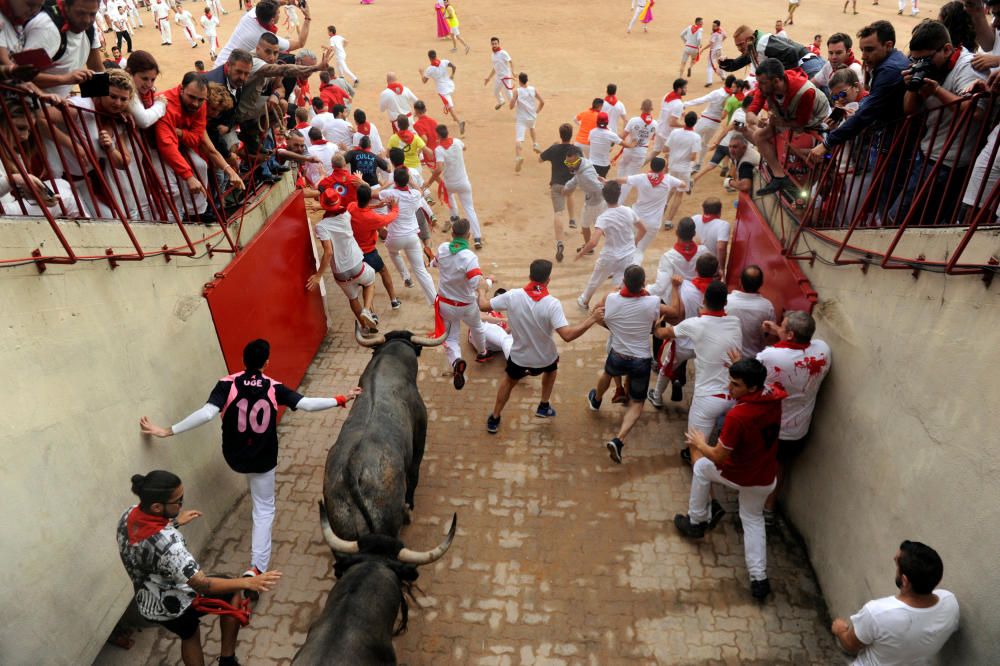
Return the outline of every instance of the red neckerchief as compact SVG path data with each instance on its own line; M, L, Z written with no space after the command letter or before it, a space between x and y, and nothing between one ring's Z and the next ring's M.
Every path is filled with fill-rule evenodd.
M310 123L306 122L300 122L295 125L294 129L298 130L307 128L311 127Z
M278 29L276 24L266 24L262 22L258 17L257 20L258 24L267 31L276 34Z
M315 139L317 140L312 140L310 141L311 145L323 145L328 143L328 141L324 139Z
M657 187L664 180L666 173L658 173L650 172L646 175L652 187Z
M842 65L842 67L847 67L857 62L858 62L855 57L853 50L848 50L847 56Z
M492 47L492 51L495 53L502 51L500 46L494 46L496 47Z
M740 403L749 402L773 402L781 400L788 396L787 392L780 383L776 382L761 389L745 394L736 401Z
M371 128L370 123L366 121L367 122L357 124L356 131L366 136L370 135Z
M690 127L686 126L682 129L689 131L694 131L694 127Z
M949 74L954 67L961 54L961 49L957 47L952 53L946 66Z
M696 277L691 280L692 285L696 287L702 294L704 294L708 286L716 279L711 277Z
M855 101L859 102L869 95L869 92L866 90L862 90L858 92L857 100Z
M778 348L785 348L799 350L803 350L808 349L809 343L800 343L792 341L785 340L781 340L773 345L773 347Z
M716 219L720 219L718 215L708 214L703 214L702 217L702 221L707 224Z
M618 100L618 98L614 95L609 95L604 98L604 99L609 105L613 107L617 104Z
M626 287L622 287L618 294L624 298L636 298L650 295L646 289L642 289L637 293L630 292Z
M430 66L436 67L440 66L441 62L441 60L436 58L430 61L432 65Z
M705 310L700 313L702 317L703 316L714 317L722 317L726 316L726 312L723 310Z
M397 132L397 136L407 145L410 145L413 141L415 137L414 133L409 130L402 130Z
M387 85L387 89L392 90L395 94L399 95L403 95L403 85L398 82L394 82Z
M406 192L410 191L409 190L408 186L401 186L395 185L394 188L399 191Z
M668 103L674 101L682 99L682 96L675 91L672 91L665 96L664 101Z
M4 17L8 18L13 25L18 26L24 25L29 17L26 17L18 19L13 17L14 15L7 1L8 0L0 0L0 12Z
M701 28L701 26L696 25L698 24L693 24L690 29L692 35L696 34Z
M734 93L734 97L739 101L741 101L745 98L746 94L746 92L742 91L738 91Z
M725 86L724 85L724 90L728 95L732 95L733 93L733 89L729 87Z
M533 301L538 302L549 294L547 287L545 284L533 281L529 281L529 283L523 288L525 292Z
M446 150L450 148L453 142L453 137L448 137L439 141L439 145Z
M686 261L690 262L697 252L698 246L693 242L686 242L678 241L672 248L682 255Z
M714 33L718 33L722 31L721 27L714 27L713 25L712 32Z
M154 104L155 100L155 89L150 89L146 94L140 95L140 99L143 104L144 108L150 108Z
M210 10L205 12L205 16L211 20L212 16L212 14Z
M155 516L142 511L138 505L130 511L126 523L128 541L130 545L134 545L158 533L167 526L170 521L165 517Z
M651 124L651 123L653 119L652 115L647 113L641 113L640 117L646 126L647 125Z

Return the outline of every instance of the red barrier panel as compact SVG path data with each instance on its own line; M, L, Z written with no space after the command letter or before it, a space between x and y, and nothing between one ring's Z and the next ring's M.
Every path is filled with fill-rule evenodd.
M731 290L740 288L739 276L745 265L756 264L764 270L765 278L761 293L773 303L779 317L784 311L795 310L811 312L819 298L796 262L790 261L784 256L782 245L771 229L754 203L746 194L741 194L737 210L737 217L728 256L727 285Z
M322 298L318 291L306 292L305 283L316 269L303 195L300 191L290 196L271 216L250 244L230 262L214 281L206 285L204 294L208 301L219 340L229 372L243 370L242 351L248 341L258 338L268 339L271 346L271 358L266 373L293 389L298 386L326 334L327 326Z

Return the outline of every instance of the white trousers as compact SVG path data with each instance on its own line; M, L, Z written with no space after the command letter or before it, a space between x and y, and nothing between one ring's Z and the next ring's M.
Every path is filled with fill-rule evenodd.
M702 116L701 116L695 125L694 130L701 138L702 149L698 156L697 162L700 165L708 149L711 140L717 132L721 123Z
M178 213L182 218L187 215L204 213L207 209L208 203L206 196L202 194L194 195L192 200L192 194L184 180L180 179L170 167L162 162L157 152L151 150L151 156L154 170L160 180L165 182L170 195L173 199ZM190 161L196 176L207 188L208 178L208 170L207 163L197 152L189 150L184 152Z
M349 69L346 62L346 58L338 58L336 60L336 70L347 82L353 82L359 78Z
M404 281L410 279L410 274L407 270L400 253L404 253L414 277L422 289L428 304L433 304L436 295L436 291L431 277L424 264L424 256L421 242L416 234L410 236L387 239L385 243L391 259Z
M603 253L598 256L591 276L581 296L583 302L588 303L595 292L606 280L611 279L613 288L619 286L623 279L625 269L632 265L632 256L621 258L610 258Z
M486 352L485 331L478 306L474 303L460 307L453 306L441 301L439 305L442 318L446 325L447 335L444 345L449 365L453 365L455 361L461 357L460 333L462 321L466 324L470 331L470 339L473 346L479 354Z
M713 62L717 63L722 57L722 50L711 50L710 48L706 68L706 84L712 84L713 82L714 73Z
M702 458L694 463L689 503L688 514L692 523L703 523L708 521L710 516L710 489L713 482L738 490L739 514L743 525L745 557L746 564L751 580L763 580L767 578L766 569L766 534L763 513L765 501L774 488L776 481L766 486L740 486L723 477L713 462L707 458Z
M271 554L271 540L272 528L275 512L275 468L267 472L256 474L246 474L252 502L252 525L251 564L262 572L267 571Z
M626 148L622 153L621 157L618 162L618 177L625 178L640 173L642 165L646 157L647 151L647 147L639 147L635 148ZM619 199L619 204L623 205L633 187L630 184L626 183L621 186L621 195Z
M918 0L911 0L910 4L911 8L911 14L916 14L919 10L919 5ZM898 0L898 8L901 13L904 10L905 0Z
M505 357L509 357L511 347L513 343L513 339L512 335L503 329L500 325L492 323L483 322L486 349L490 351L498 352L502 352ZM471 330L470 332L470 343L471 341Z
M627 28L627 31L631 31L642 12L645 7L645 2L638 2Z
M509 103L512 98L513 94L502 81L498 75L494 75L493 90L496 99L499 104Z
M161 44L167 44L172 42L172 32L169 19L163 18L158 21L161 37Z
M660 229L661 224L659 220L649 221L641 220L647 231L638 242L632 259L632 263L641 266L644 260L644 252L652 243L655 239Z
M200 40L202 37L192 25L183 25L186 37L189 42L192 46L197 46L197 40Z
M706 439L710 438L718 420L731 409L735 402L729 399L712 396L694 396L692 401L688 416L688 429L698 430L703 433ZM678 363L681 360L678 354Z
M474 206L473 201L471 185L467 179L464 183L457 185L446 185L449 197L449 207L451 216L458 216L459 212L458 204L460 203L466 217L469 221L473 238L477 239L482 237L481 227Z
M965 193L963 197L963 203L974 208L979 208L977 197L985 179L986 184L982 195L983 199L988 198L1000 177L1000 150L996 155L991 165L990 160L994 155L994 149L1000 133L1000 124L992 130L986 143L975 160ZM971 212L965 221L966 225L972 220Z
M137 8L133 8L128 10L128 14L130 25L131 23L132 28L143 27L143 22L140 14Z

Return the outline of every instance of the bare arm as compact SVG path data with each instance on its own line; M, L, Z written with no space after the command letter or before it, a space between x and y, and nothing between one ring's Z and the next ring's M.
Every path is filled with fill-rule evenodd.
M309 31L311 20L308 9L304 7L299 7L303 15L303 24L299 31L298 36L294 39L290 39L289 51L294 51L304 47L308 39Z
M248 576L230 579L224 578L210 577L200 570L187 581L188 585L196 591L203 595L212 595L234 593L244 590L251 590L260 592L269 591L281 577L281 572L275 571L270 571L254 576Z
M322 240L321 243L323 250L323 254L316 272L308 278L306 285L307 290L315 290L322 280L323 276L330 267L334 254L332 241L328 240Z
M541 95L538 92L536 88L536 99L538 100L539 104L537 109L536 113L542 112L541 111L545 104L545 102Z
M971 19L975 30L976 40L980 47L986 52L991 51L995 45L996 33L986 16L983 0L964 0L965 8Z
M518 89L515 89L512 96L511 100L508 105L510 109L514 109L515 108L518 97Z
M578 260L583 256L595 248L597 244L604 234L602 230L598 228L594 228L591 237L577 253L574 258L574 262Z
M564 326L556 329L556 333L566 342L570 342L576 339L582 335L603 317L603 308L598 307L586 319L576 325L568 326Z
M686 439L691 448L710 460L717 466L722 464L730 456L731 451L725 447L721 440L713 447L709 446L703 433L699 430L691 429L686 434Z
M841 618L837 618L832 622L831 631L845 651L854 656L858 653L867 646L857 638L853 626L845 620Z

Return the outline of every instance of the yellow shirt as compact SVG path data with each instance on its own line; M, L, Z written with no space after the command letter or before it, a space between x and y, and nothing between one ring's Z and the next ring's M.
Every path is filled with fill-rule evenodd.
M459 22L458 18L453 6L449 5L446 9L445 14L445 18L450 28L459 27Z
M413 139L409 145L404 143L397 133L393 135L388 142L388 148L401 148L404 153L404 165L409 168L420 169L420 157L422 150L426 144L424 140L419 135L415 134Z

